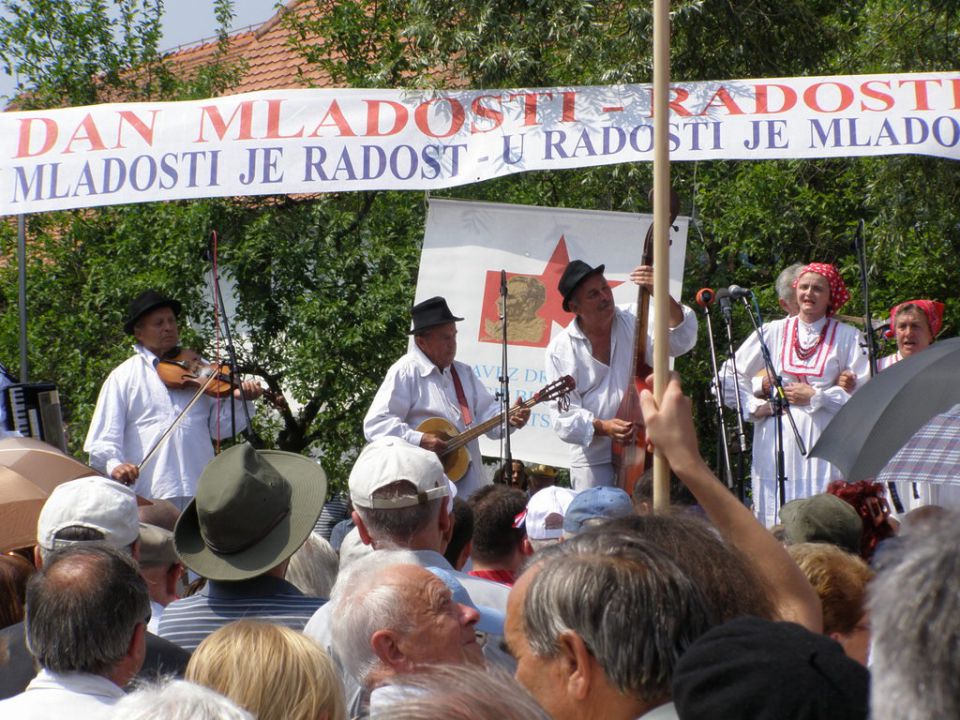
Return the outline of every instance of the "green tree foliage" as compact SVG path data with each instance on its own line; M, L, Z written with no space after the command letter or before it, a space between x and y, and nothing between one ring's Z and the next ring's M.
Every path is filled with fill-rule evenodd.
M93 104L106 97L128 97L133 100L145 98L170 87L172 79L161 64L156 51L162 14L162 0L119 0L111 5L103 0L4 0L3 7L13 17L0 19L0 56L5 72L19 76L18 101L25 108L49 107L64 104ZM143 71L130 73L132 67Z
M178 77L164 60L157 47L161 37L162 0L2 0L3 7L11 16L0 20L0 61L5 72L19 78L16 102L18 109L48 108L66 105L85 105L117 100L178 99L201 98L222 93L234 84L245 64L222 61L229 44L228 29L233 16L231 0L214 0L215 16L218 22L218 49L210 64L191 77Z

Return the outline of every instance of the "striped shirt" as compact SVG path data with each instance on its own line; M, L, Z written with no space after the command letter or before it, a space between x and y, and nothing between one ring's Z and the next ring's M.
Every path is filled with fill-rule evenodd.
M286 580L267 575L263 575L246 581L228 582L208 580L206 586L195 595L175 601L167 606L160 621L159 635L191 652L212 632L235 620L254 619L286 626L300 632L318 608L326 603L325 599L306 596Z
M313 531L317 533L330 542L332 529L340 522L350 518L350 509L347 498L341 494L326 502L316 523Z

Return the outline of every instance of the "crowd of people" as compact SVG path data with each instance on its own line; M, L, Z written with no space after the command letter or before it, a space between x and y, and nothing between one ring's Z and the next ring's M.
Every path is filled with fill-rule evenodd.
M770 373L761 360L760 333L748 339L724 369L723 399L741 405L755 425L754 511L720 482L700 455L690 400L674 372L659 403L646 389L639 397L645 434L671 467L670 511L654 513L649 472L625 492L610 461L610 443L629 441L638 424L615 416L630 375L635 315L614 305L603 267L572 261L557 288L574 319L547 347L547 374L576 378L569 406L557 407L556 433L571 445L570 488L562 486L555 467L518 462L487 480L475 442L463 443L466 466L450 462L458 435L501 412L468 366L456 361L456 317L441 297L413 306L411 351L390 369L364 420L365 443L350 471L347 497L330 498L322 466L305 456L238 443L214 456L212 441L227 424L216 403L191 403L193 393L156 382L153 370L179 348L179 303L152 290L133 300L124 327L137 340L136 353L107 379L85 444L98 475L64 482L50 493L39 516L35 545L0 557L0 717L312 720L371 718L691 720L701 718L860 718L928 720L960 716L960 693L955 690L960 516L929 501L894 517L877 482L845 483L830 466L790 450L791 493L781 508L761 449L770 437L763 425L779 412L776 374L804 438L812 442L840 406L869 379L856 331L835 319L847 293L835 268L817 263L794 268L780 290L788 318L767 323L761 331L775 361ZM939 329L942 305L914 300L890 311L899 360L930 345ZM696 343L697 321L691 310L670 299L670 354L686 353ZM630 277L640 285L652 284L651 268L640 267ZM517 407L510 430L522 430L530 413ZM236 395L250 401L261 391L247 380ZM156 459L141 469L137 459L161 442ZM449 422L450 433L423 424L436 416Z

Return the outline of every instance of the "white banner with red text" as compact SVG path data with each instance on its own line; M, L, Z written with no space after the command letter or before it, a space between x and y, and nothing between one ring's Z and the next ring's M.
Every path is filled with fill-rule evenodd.
M548 341L575 318L563 309L557 284L568 261L578 258L593 266L605 263L605 276L611 284L616 304L627 305L637 301L637 286L629 281L629 272L638 265L652 215L430 199L416 293L417 302L436 295L445 297L452 312L459 317L457 359L469 365L490 393L498 393L502 371L501 271L505 271L507 286L508 377L511 400L529 398L547 384L544 357ZM570 448L554 434L550 404L534 405L527 426L511 435L513 457L526 461L568 467ZM681 296L689 217L679 216L671 229L670 294L677 299ZM501 456L500 441L481 437L481 452L488 457Z
M650 84L499 90L304 89L268 91L186 102L110 104L47 110L0 113L0 215L175 199L370 190L423 190L450 187L526 171L553 170L652 160L653 130ZM960 72L946 72L675 83L671 87L669 148L674 161L810 158L917 154L960 160Z

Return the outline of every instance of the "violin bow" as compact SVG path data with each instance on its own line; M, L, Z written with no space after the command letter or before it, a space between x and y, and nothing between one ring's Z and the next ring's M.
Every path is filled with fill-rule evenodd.
M211 373L200 387L198 388L189 402L181 411L171 424L157 440L142 460L137 466L138 472L142 472L143 469L154 456L159 449L166 441L174 430L190 410L218 376L218 373Z

